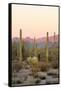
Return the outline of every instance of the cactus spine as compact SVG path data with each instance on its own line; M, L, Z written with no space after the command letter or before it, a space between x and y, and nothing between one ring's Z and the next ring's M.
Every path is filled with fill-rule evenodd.
M46 60L48 63L48 31L47 33L46 44Z
M22 30L20 28L20 63L22 60Z

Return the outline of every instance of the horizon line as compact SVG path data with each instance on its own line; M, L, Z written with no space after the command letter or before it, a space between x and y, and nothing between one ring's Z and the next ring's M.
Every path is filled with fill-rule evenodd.
M38 39L41 38L45 38L46 36L44 36L36 38L36 36L32 37L28 36L24 37L22 37L23 39L28 38L34 39L34 38ZM16 37L12 37L12 39L15 38L20 38L20 36L18 37L17 35ZM49 37L55 36L53 35L49 35L51 36L47 36ZM58 34L54 35L56 36L60 35Z

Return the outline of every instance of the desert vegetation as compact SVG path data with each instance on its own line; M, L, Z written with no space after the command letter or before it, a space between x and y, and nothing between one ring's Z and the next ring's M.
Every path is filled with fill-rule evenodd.
M59 64L58 55L59 57L58 53L59 55L58 50L59 50L58 46L58 42L55 42L55 31L54 34L54 42L53 42L51 47L49 47L49 32L47 32L46 36L45 47L38 47L36 40L36 38L34 37L32 45L32 47L25 42L24 41L22 38L22 30L20 30L20 37L19 41L13 42L12 43L12 84L13 86L20 85L29 85L44 84L54 84L59 82L59 74L58 70L59 72L59 68L58 64L59 66L58 62ZM57 43L57 47L56 45Z

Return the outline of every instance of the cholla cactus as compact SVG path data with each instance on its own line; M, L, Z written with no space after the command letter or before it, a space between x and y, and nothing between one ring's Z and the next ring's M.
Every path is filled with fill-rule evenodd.
M46 44L46 60L48 63L48 31L47 33Z
M38 59L35 55L34 58L33 56L31 60L30 64L31 62L32 71L34 78L36 76L38 71L39 71L39 64Z
M35 65L38 64L38 58L34 56L35 57L31 57L31 56L27 58L27 62L31 65Z
M27 58L27 61L29 65L30 63L32 58L31 57L31 56Z
M38 58L34 56L34 58L33 56L30 62L33 66L34 65L38 64Z
M35 55L34 57L28 57L27 60L32 70L33 76L35 76L39 70L39 64L38 59Z
M20 28L20 61L22 61L22 30Z

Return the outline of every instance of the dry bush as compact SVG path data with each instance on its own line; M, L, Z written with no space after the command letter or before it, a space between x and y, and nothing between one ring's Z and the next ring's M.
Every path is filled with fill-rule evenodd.
M59 67L58 63L59 65L58 61L52 61L50 65L51 67L52 68L57 69Z
M40 62L39 65L40 71L48 71L49 67L49 63L45 62Z
M16 63L12 63L12 71L14 71L18 72L22 67L22 62L21 64L18 60Z

